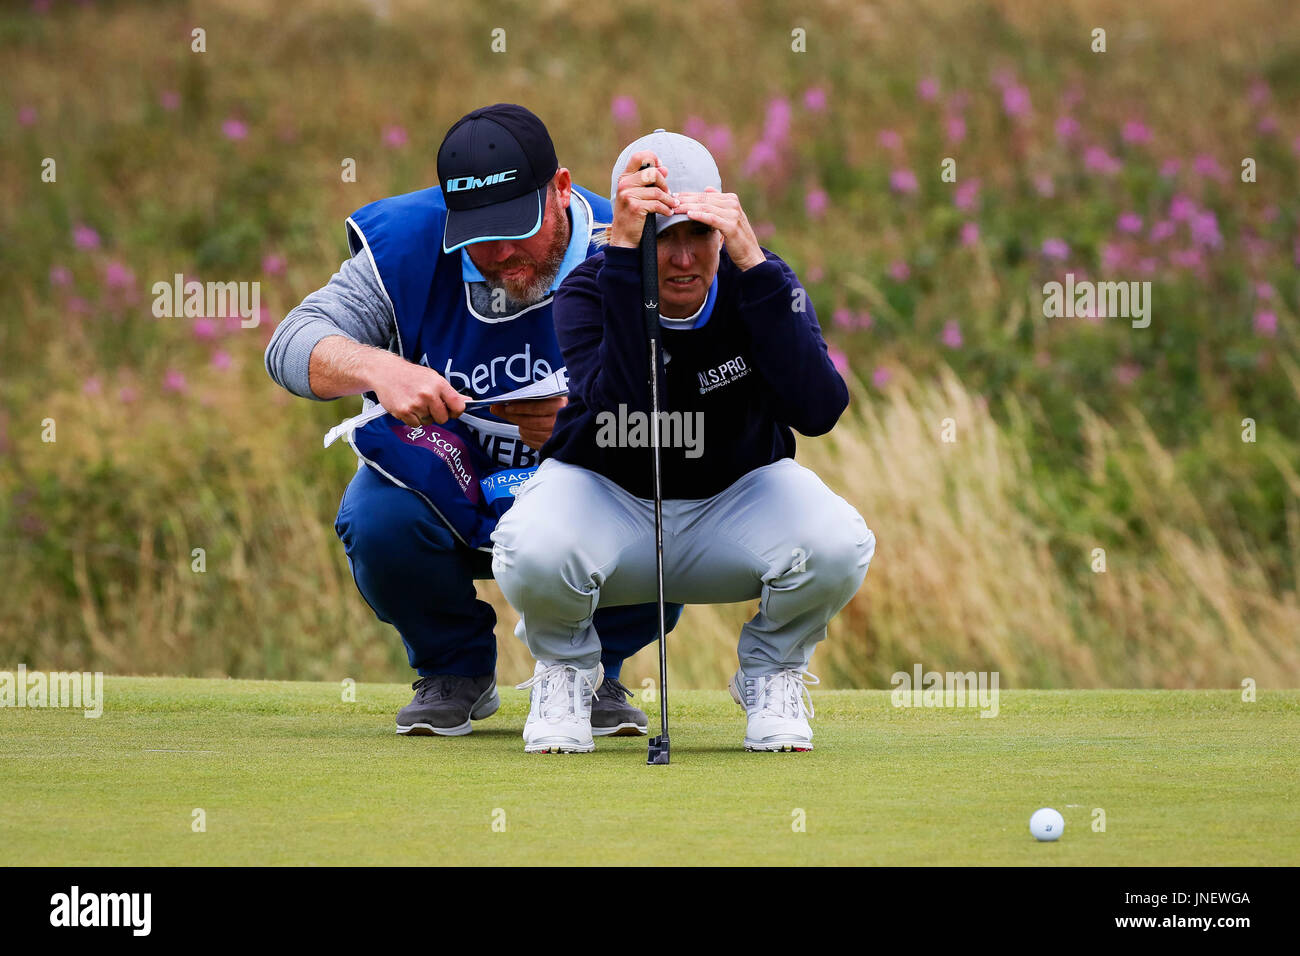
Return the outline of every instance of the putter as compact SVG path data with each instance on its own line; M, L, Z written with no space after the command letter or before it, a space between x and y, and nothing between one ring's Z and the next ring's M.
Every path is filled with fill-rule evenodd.
M667 765L670 761L670 742L668 724L666 674L666 636L663 565L663 539L659 415L660 339L658 291L656 213L647 213L640 244L644 319L647 337L650 365L651 437L656 556L661 734L648 739L647 765ZM641 168L647 168L651 164L645 163Z

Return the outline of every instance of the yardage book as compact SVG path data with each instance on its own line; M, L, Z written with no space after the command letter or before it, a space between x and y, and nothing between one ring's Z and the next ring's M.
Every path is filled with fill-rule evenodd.
M562 367L544 378L510 392L488 398L474 399L466 401L466 409L518 401L540 400L567 394L568 390L567 371Z
M545 377L518 389L488 398L466 399L466 410L485 407L495 404L546 399L568 393L567 369L560 368ZM386 414L387 410L378 402L364 412L340 423L329 430L324 437L323 444L327 449L340 437L351 430L362 426ZM483 420L471 417L471 421L476 425L487 424Z

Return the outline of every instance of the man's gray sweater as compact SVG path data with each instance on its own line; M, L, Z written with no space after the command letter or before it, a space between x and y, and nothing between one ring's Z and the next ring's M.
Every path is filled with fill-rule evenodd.
M275 330L265 352L265 366L272 380L295 395L316 400L322 400L312 392L309 380L309 359L316 345L327 336L340 335L363 344L396 351L396 319L391 305L379 282L366 252L363 248L357 255L343 262L326 286L310 294L284 318Z

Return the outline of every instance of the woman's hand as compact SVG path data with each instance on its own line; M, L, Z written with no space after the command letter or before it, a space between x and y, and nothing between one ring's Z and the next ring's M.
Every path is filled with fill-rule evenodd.
M613 222L611 232L611 245L630 248L638 248L647 214L654 213L670 216L676 213L675 201L667 187L666 178L668 172L652 151L644 150L632 154L624 173L620 177L613 205ZM652 165L641 168L646 162Z
M763 263L766 259L738 198L735 193L722 193L710 187L703 192L695 193L682 193L677 195L675 213L687 215L693 220L712 226L722 233L727 253L734 263L743 271Z

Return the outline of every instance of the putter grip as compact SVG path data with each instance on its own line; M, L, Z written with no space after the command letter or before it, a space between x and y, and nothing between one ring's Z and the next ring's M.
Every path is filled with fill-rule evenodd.
M652 212L646 215L639 247L641 262L643 311L646 333L648 338L657 340L659 336L659 319L657 253L657 225L656 214ZM641 168L648 168L650 164L645 162Z

